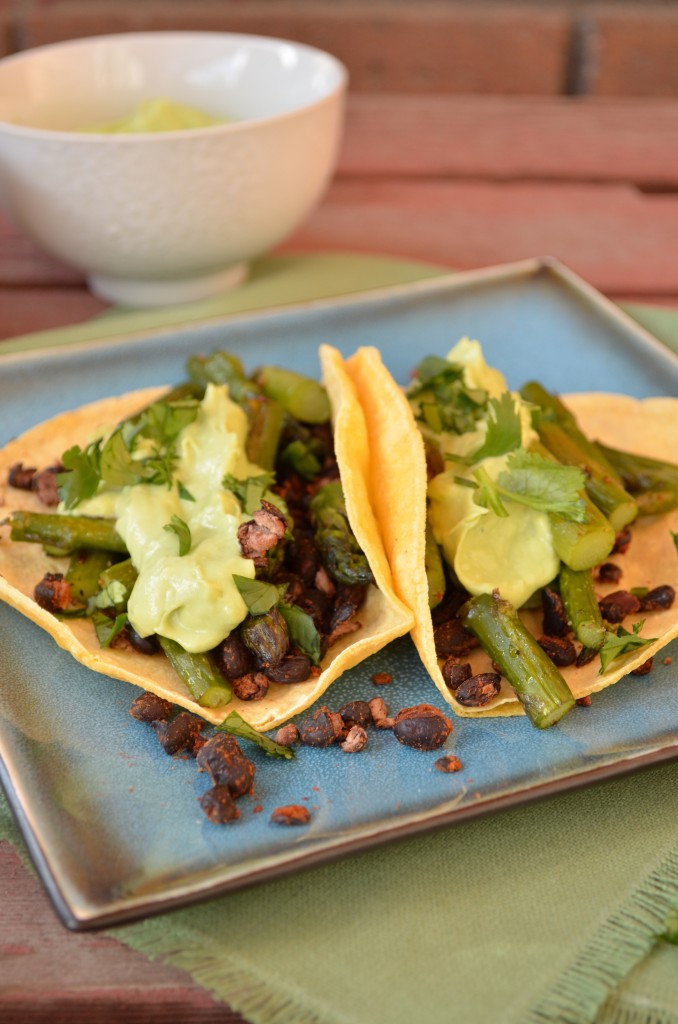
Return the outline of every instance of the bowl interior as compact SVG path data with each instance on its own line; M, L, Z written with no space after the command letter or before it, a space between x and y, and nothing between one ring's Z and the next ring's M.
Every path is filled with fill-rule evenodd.
M288 113L325 98L344 84L345 70L339 61L322 51L298 43L266 37L219 33L165 33L122 34L78 40L31 49L0 61L0 119L26 127L76 132L86 125L127 115L142 100L162 97L194 106L217 118L232 118L237 122L258 120Z

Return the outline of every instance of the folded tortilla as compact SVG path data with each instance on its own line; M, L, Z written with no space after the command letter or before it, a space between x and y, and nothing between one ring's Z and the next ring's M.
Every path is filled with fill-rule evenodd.
M281 685L271 682L267 695L260 701L244 702L235 698L228 705L214 709L198 706L163 655L145 656L131 649L100 648L92 623L87 618L59 619L39 606L33 598L34 587L47 572L67 572L68 559L46 556L40 544L9 541L9 526L0 526L0 597L45 630L75 659L96 672L133 683L217 724L235 710L258 731L270 730L313 704L337 677L412 628L413 614L394 592L390 570L368 494L369 457L365 419L354 388L338 352L326 346L321 351L322 372L332 408L335 446L348 517L355 535L368 560L376 585L370 585L357 616L362 628L339 639L323 659L320 674L301 683ZM47 511L33 493L6 486L8 469L16 463L44 468L59 461L64 451L76 444L84 445L108 426L130 416L160 397L167 388L154 388L106 399L57 416L35 427L8 444L0 453L0 520L20 509Z
M392 570L396 592L414 611L415 621L412 636L425 667L446 701L461 716L499 716L523 714L522 707L505 678L496 699L478 709L459 704L445 683L435 649L424 557L427 507L427 472L424 444L406 396L385 367L377 349L363 347L346 363L365 413L372 452L371 496ZM606 393L574 394L563 398L587 436L616 448L673 462L678 451L678 400L669 398L638 399ZM624 570L619 584L596 583L596 592L601 596L618 590L671 584L678 592L678 555L672 534L678 533L678 509L665 515L640 518L632 526L632 541L626 553L609 557ZM678 600L670 610L639 613L623 624L645 620L639 635L657 639L612 662L601 675L599 658L580 668L560 669L576 699L607 688L656 655L678 634ZM535 637L543 633L540 611L521 611L521 617ZM476 650L468 657L474 673L492 670L488 657ZM660 671L656 659L654 671Z

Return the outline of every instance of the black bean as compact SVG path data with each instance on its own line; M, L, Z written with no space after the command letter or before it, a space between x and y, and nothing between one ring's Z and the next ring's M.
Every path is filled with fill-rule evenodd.
M271 666L267 668L265 673L271 681L282 684L290 684L302 682L308 679L311 671L311 661L306 655L300 654L286 655L276 666Z
M501 677L497 673L490 672L474 675L460 685L455 694L455 699L464 706L473 707L483 706L496 697L500 690L501 684Z
M443 745L452 731L452 722L436 707L426 704L422 704L401 709L395 717L393 728L394 735L402 744L420 750L433 750Z
M573 664L576 660L577 656L577 652L574 644L569 638L553 636L542 636L538 641L539 644L554 664L559 667L566 667Z
M23 463L19 462L11 466L8 472L8 484L13 487L18 489L31 490L32 482L33 477L37 471L35 467L24 467Z
M133 701L129 712L131 716L137 720L146 722L161 721L167 721L172 713L173 706L170 702L151 692L144 692Z
M559 594L548 587L544 587L541 596L543 615L543 630L546 635L558 637L563 636L568 630L568 623L561 596Z
M360 700L356 700L348 703L338 710L344 722L349 728L354 725L358 725L365 728L373 723L373 718L370 706L366 701Z
M247 674L253 670L254 666L253 656L236 632L232 633L216 647L213 653L214 661L225 678L229 680L238 678Z
M203 794L200 800L201 807L210 822L217 824L225 824L236 820L240 817L240 813L230 792L228 786L217 784Z
M641 606L640 601L636 596L628 591L619 590L600 599L599 605L602 616L606 621L614 624L621 623L625 617L634 614L639 611Z
M218 733L207 741L199 751L196 760L200 771L207 771L215 784L226 785L234 799L251 792L255 771L253 763L245 756L236 740L227 734Z
M645 596L640 599L641 611L665 610L671 608L675 599L675 591L673 587L667 584L658 586L649 591Z
M622 575L622 568L611 562L601 564L598 568L598 578L601 582L610 583L618 583Z
M445 682L449 689L454 691L472 675L472 668L470 662L461 662L454 656L450 656L444 663L442 667L442 674Z
M309 718L301 722L298 727L300 740L303 744L315 747L326 747L334 743L336 739L341 737L341 733L337 728L331 713L324 705Z
M452 656L462 657L480 646L477 638L464 627L460 619L451 619L434 627L434 639L437 656L442 659Z
M255 701L263 699L267 694L269 686L269 681L267 676L262 672L253 672L232 681L232 689L234 696L243 701Z
M145 655L155 655L159 650L159 643L156 635L152 634L146 637L141 637L131 624L128 622L125 628L126 635L132 647L138 652Z
M163 721L155 721L151 723L158 739L166 753L173 755L183 750L192 751L204 724L202 720L186 712L182 712L169 722Z

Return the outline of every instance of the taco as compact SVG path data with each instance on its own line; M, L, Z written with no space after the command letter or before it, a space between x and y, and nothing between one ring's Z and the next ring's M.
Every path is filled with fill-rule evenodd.
M270 366L247 378L238 359L224 352L188 360L189 381L176 389L152 388L98 401L50 419L10 442L0 453L2 524L0 528L0 597L49 633L60 646L93 671L133 683L219 725L234 711L257 731L271 729L314 703L338 676L411 628L413 615L393 591L389 568L368 495L369 456L364 415L338 352L325 346L321 353L323 384Z
M526 713L540 728L554 723L574 705L633 672L646 672L659 651L678 635L678 610L673 603L678 583L678 468L668 462L678 450L678 400L668 398L639 399L604 393L568 395L561 401L532 381L520 394L509 393L502 374L486 365L479 344L464 338L445 359L424 359L407 391L399 387L373 348L361 349L346 363L365 412L372 449L372 498L398 593L416 614L412 635L426 669L447 702L461 716L499 716ZM588 446L583 455L573 440Z

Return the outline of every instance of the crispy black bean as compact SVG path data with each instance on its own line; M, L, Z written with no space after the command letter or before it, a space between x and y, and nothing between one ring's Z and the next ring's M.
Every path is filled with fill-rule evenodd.
M420 750L433 750L443 745L452 731L452 722L436 707L426 704L421 704L401 709L396 716L393 725L393 733L402 744Z
M161 745L167 754L173 755L185 750L192 752L204 724L202 720L187 712L181 712L173 719L169 721L155 721L151 724Z
M567 618L561 596L555 591L548 587L544 587L541 594L541 598L543 614L543 630L546 635L557 637L563 636L568 630Z
M577 653L574 643L567 637L549 636L545 635L539 638L538 643L547 654L553 663L559 667L565 667L571 665L576 661Z
M252 671L254 667L254 660L253 655L237 633L232 633L213 650L213 658L216 665L226 679L233 680L245 675Z
M467 654L480 646L477 638L464 627L460 619L455 618L442 623L434 628L434 640L437 654L439 658L446 658L453 655L459 657Z
M200 799L200 805L209 821L214 824L226 824L236 820L241 816L227 785L217 784L205 792Z
M300 742L306 745L316 747L326 747L334 743L336 739L341 738L343 730L338 727L333 715L324 705L309 718L301 722L298 727ZM343 723L341 716L337 715L339 722Z
M139 653L151 656L155 654L161 649L156 635L152 634L146 637L141 637L130 623L128 622L125 628L125 632L132 647Z
M365 728L373 723L373 718L370 706L366 701L360 700L355 700L346 704L338 710L344 722L349 728L355 725L359 725Z
M636 596L628 591L619 590L600 599L599 604L600 610L603 617L607 622L614 624L620 623L628 616L634 614L639 611L641 606L640 601Z
M461 662L454 655L447 658L442 667L442 674L446 684L450 690L454 691L473 674L470 662Z
M206 742L198 752L196 760L200 771L207 771L215 784L226 785L234 799L249 793L252 789L255 771L253 763L245 756L235 738L223 733L218 733Z
M153 693L146 691L133 700L129 713L131 716L137 720L145 722L162 721L167 721L172 713L173 705L168 701Z
M496 697L500 690L501 684L501 676L493 672L475 674L469 678L458 687L455 693L455 699L464 706L473 707L483 706Z
M284 657L277 665L268 667L265 672L267 676L271 681L282 684L290 684L302 682L309 678L311 670L311 661L306 655L300 654L292 654Z
M652 589L644 596L640 600L641 610L646 611L665 610L671 608L675 599L675 589L669 584L658 586Z
M623 573L621 567L611 562L602 563L598 568L597 575L600 582L609 583L618 583Z

